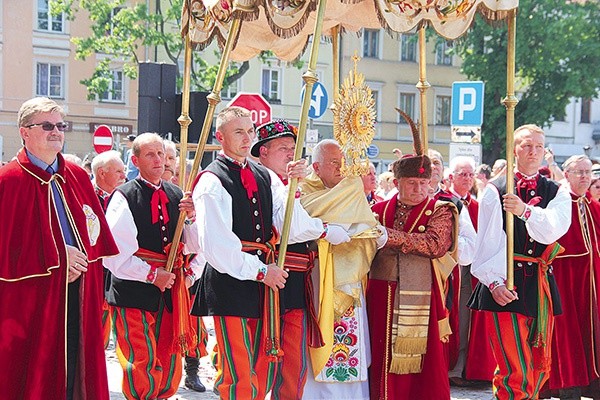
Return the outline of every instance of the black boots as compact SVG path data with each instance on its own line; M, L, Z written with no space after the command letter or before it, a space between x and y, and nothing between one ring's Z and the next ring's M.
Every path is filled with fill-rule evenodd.
M205 392L206 388L202 383L198 375L199 369L199 360L198 358L186 356L185 359L185 370L186 374L185 381L185 387L191 390L198 392Z

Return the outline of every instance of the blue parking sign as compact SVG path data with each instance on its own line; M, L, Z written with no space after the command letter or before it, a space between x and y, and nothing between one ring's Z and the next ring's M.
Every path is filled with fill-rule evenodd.
M454 82L452 86L451 126L481 126L483 122L484 98L484 82L480 81L467 81L463 82Z

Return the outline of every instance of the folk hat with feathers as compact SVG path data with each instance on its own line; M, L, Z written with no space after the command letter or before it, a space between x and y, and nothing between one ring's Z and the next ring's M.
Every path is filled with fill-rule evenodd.
M431 166L431 162L428 156L424 154L424 151L420 137L419 130L413 120L404 112L397 108L396 109L409 125L413 136L414 154L409 154L405 155L393 163L393 170L395 178L419 178L430 179L432 173Z

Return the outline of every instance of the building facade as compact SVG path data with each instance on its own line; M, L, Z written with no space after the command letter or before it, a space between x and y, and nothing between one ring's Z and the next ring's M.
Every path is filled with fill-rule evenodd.
M95 65L106 56L98 53L84 61L75 59L75 48L71 38L89 36L86 16L80 13L72 23L62 16L50 16L47 0L5 0L0 2L0 142L2 161L10 160L21 146L16 119L18 109L24 100L37 96L49 96L64 106L69 126L64 151L85 158L93 155L93 132L100 123L112 127L117 147L125 136L138 133L138 81L131 81L123 74L122 63L113 61L111 89L99 98L88 100L86 87L79 82L91 76ZM345 33L340 40L340 76L342 80L354 67L354 54L359 56L358 70L363 73L375 99L377 119L375 138L368 154L380 173L395 159L392 149L398 148L404 153L412 153L412 139L408 126L394 108L399 107L420 123L420 96L416 85L419 81L418 40L413 32L393 39L381 29L365 29L358 33ZM305 64L299 68L273 58L262 61L256 58L249 61L250 68L238 81L222 91L222 101L216 112L224 107L239 92L261 93L271 104L273 118L283 118L298 124L301 109L302 75L308 66L308 51L300 58ZM449 55L450 42L432 39L426 45L426 78L431 86L427 91L427 118L429 146L441 152L448 162L450 138L451 88L454 81L467 80L460 72L460 58ZM593 157L600 157L600 100L573 99L563 121L555 121L547 131L548 141L560 162L572 154L586 152ZM334 101L332 44L321 39L316 72L325 89L329 105ZM309 120L308 128L312 130L309 141L333 137L333 114L327 110L319 119ZM140 48L138 59L159 62L168 60L159 48ZM209 63L218 64L213 44L199 55ZM176 32L180 28L174 24L167 28ZM146 4L153 10L153 0ZM307 143L308 154L313 144Z
M71 37L86 37L89 29L81 15L72 23L62 16L52 16L48 9L48 0L5 0L0 2L0 133L2 152L2 161L10 161L21 147L17 124L17 113L20 106L25 100L37 96L50 97L63 106L67 114L66 121L69 125L66 135L64 152L77 154L82 159L93 152L92 136L97 125L106 124L112 128L116 140L135 132L137 120L137 82L130 82L123 74L118 62L114 64L112 90L106 93L102 99L87 100L87 89L79 82L91 76L94 66L103 56L98 54L83 61L74 59L75 48L71 41Z

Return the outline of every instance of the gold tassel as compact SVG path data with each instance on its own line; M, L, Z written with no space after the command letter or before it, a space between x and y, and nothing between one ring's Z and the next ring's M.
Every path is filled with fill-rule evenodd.
M397 337L394 344L394 353L410 355L417 354L425 354L427 349L427 337L412 337L408 338L404 337Z
M392 359L390 364L389 373L398 374L420 373L422 369L422 356L404 357L397 356L393 355Z
M438 325L440 340L443 343L448 343L449 341L449 336L453 333L450 326L449 321L447 317L439 321L438 320Z

